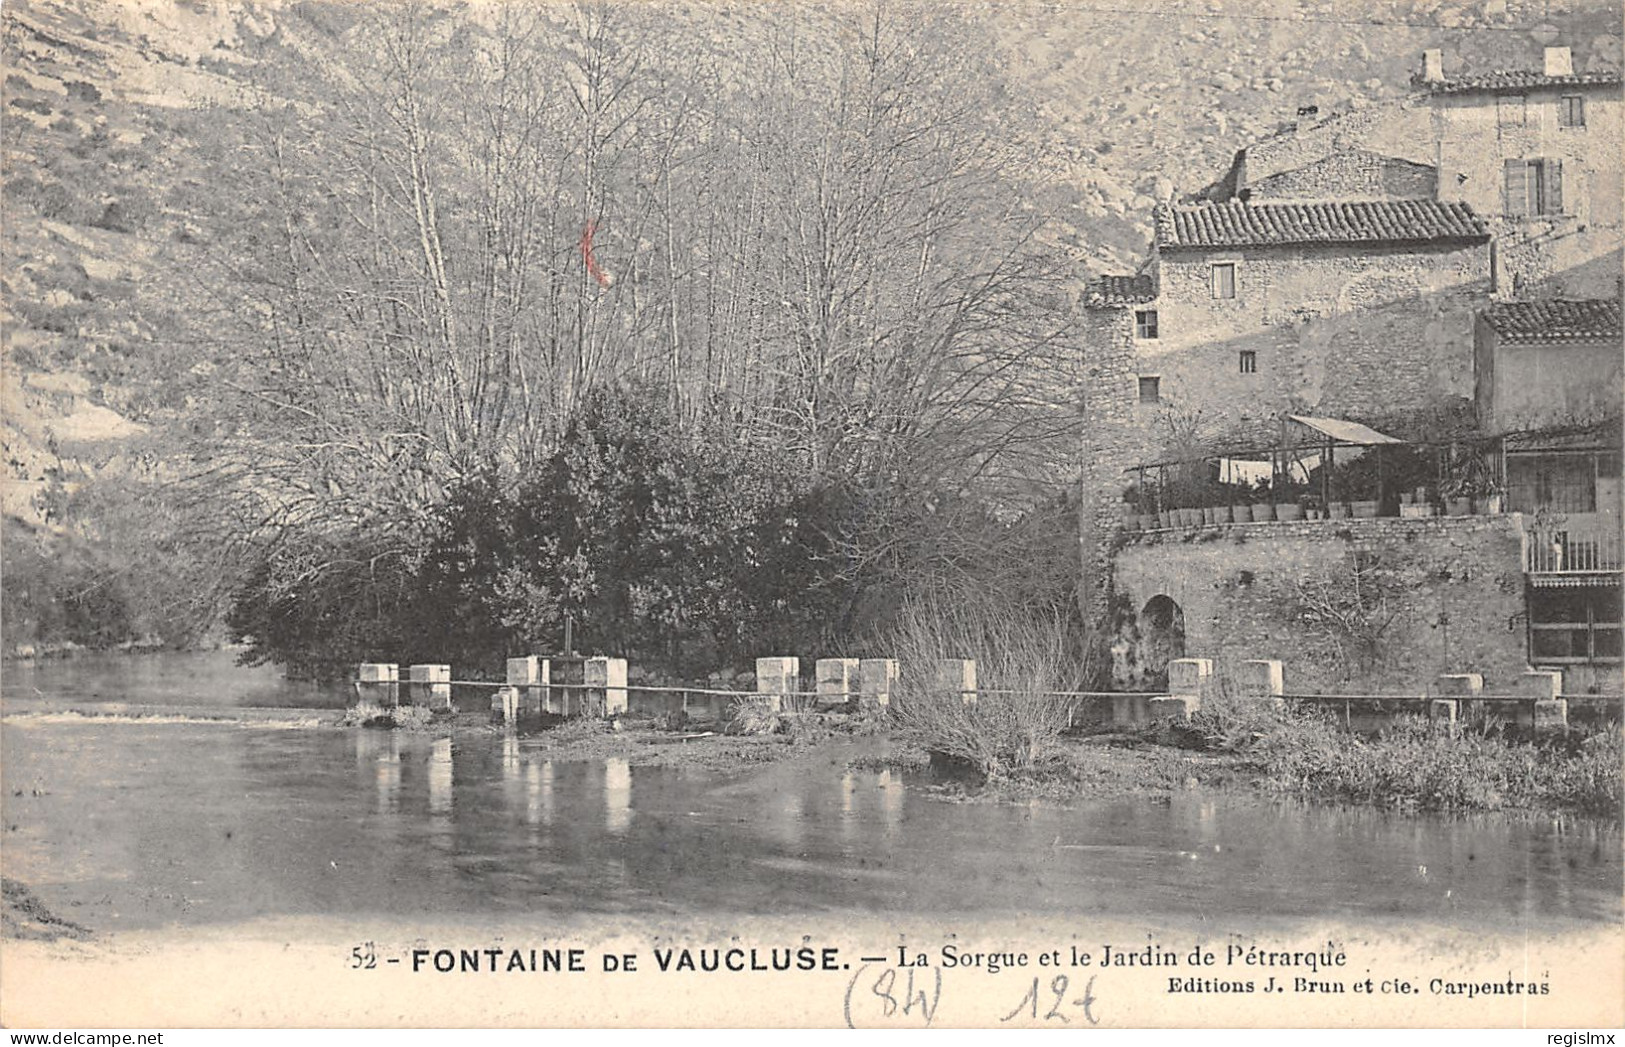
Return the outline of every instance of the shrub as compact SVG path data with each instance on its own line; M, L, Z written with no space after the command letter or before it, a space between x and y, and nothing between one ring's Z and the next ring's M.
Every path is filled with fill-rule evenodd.
M1303 721L1318 714L1244 689L1232 673L1222 669L1215 676L1213 686L1187 724L1179 726L1180 732L1191 747L1207 751L1242 753L1284 731L1290 732L1300 728Z
M1057 746L1060 733L1069 726L1075 700L1060 693L1078 690L1085 675L1080 644L1069 620L990 605L913 604L903 608L888 639L899 660L899 681L893 698L894 718L906 738L924 749L969 762L990 779L1013 776L1031 776ZM976 701L967 703L959 690L938 683L938 671L945 659L975 658L978 672Z
M755 696L740 699L734 703L726 729L729 734L760 735L769 735L782 732L784 728L784 717L773 705L772 699L764 696Z
M1437 809L1558 808L1618 816L1621 802L1621 738L1615 728L1588 737L1570 751L1560 740L1536 743L1510 741L1496 729L1452 731L1448 725L1418 717L1403 718L1372 741L1352 736L1317 715L1289 719L1254 746L1270 785L1281 790L1383 805Z
M377 729L426 730L434 724L435 714L427 707L402 705L381 713L375 708L350 707L346 712L341 722L341 726Z

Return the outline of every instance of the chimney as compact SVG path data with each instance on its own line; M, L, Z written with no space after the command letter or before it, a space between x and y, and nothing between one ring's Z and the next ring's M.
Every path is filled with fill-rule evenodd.
M1545 48L1544 69L1546 77L1570 76L1574 74L1571 48L1567 46L1550 46Z
M1444 80L1443 65L1443 53L1441 49L1426 49L1423 53L1423 61L1422 78L1423 82L1440 82Z

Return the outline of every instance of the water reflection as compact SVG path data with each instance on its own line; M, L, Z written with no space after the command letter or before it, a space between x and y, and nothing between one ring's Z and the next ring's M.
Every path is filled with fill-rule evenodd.
M553 790L554 768L550 761L529 762L525 766L525 821L532 826L550 826L553 821Z
M382 814L398 810L402 783L401 742L394 731L363 730L354 731L356 759L364 774L370 772L374 788L376 810Z
M493 912L537 910L687 913L798 911L1105 913L1173 919L1398 917L1504 928L1566 920L1618 922L1621 911L1621 841L1618 827L1587 821L1492 815L1450 818L1267 802L1193 792L1159 805L1134 797L1063 808L940 803L917 791L896 772L847 771L822 757L730 774L602 762L549 762L511 737L436 739L401 732L275 731L183 725L111 727L90 723L17 724L0 733L0 773L8 803L7 865L83 906L92 926L234 919L263 913ZM163 909L167 897L192 900L188 909ZM153 863L152 852L185 857Z
M902 819L904 802L904 785L901 778L888 769L878 773L876 786L880 794L885 836L889 839L896 839Z
M857 776L849 771L841 777L839 784L839 806L840 810L839 827L842 840L850 842L856 838L859 829L856 804Z
M780 842L786 850L795 853L801 850L807 825L804 815L804 795L800 789L793 790L776 787L777 802L767 806L775 813L766 820L766 828L769 834Z
M453 770L452 741L448 737L434 742L429 756L427 776L430 814L445 816L452 810Z
M621 834L626 832L631 822L632 773L629 762L624 757L605 760L604 773L604 799L606 815L605 823L608 831L613 834Z

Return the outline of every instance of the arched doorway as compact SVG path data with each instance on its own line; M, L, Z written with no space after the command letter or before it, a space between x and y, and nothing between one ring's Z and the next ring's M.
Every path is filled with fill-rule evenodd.
M1140 662L1145 683L1152 689L1161 690L1167 687L1167 668L1169 661L1185 657L1185 622L1182 608L1170 597L1160 594L1147 601L1139 616L1140 628Z

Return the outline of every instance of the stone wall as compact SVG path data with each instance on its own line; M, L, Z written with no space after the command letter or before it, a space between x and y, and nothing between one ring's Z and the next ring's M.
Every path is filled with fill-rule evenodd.
M1617 86L1567 86L1529 90L1520 112L1503 111L1497 96L1482 91L1434 98L1434 134L1438 143L1439 199L1465 202L1490 221L1497 240L1497 292L1504 297L1610 297L1618 293L1621 245L1625 240L1625 163L1618 144L1625 135L1625 109ZM1508 218L1504 213L1504 162L1510 159L1561 160L1563 165L1562 214ZM1560 127L1558 114L1561 97L1576 93L1585 99L1585 127Z
M1205 429L1228 438L1273 438L1278 415L1289 412L1372 420L1473 396L1473 332L1475 311L1489 299L1489 253L1487 245L1446 245L1411 248L1352 245L1165 252L1160 256L1159 339L1135 342L1137 374L1159 374L1164 405L1138 416L1137 425L1157 427L1155 412L1173 409L1201 418ZM1209 287L1212 262L1237 263L1237 298L1215 300ZM1240 363L1242 350L1253 352L1257 371L1244 374Z
M1189 532L1130 533L1114 559L1113 686L1138 690L1155 681L1155 667L1145 666L1140 649L1156 644L1146 610L1157 596L1174 601L1182 615L1185 652L1225 663L1241 659L1278 659L1284 663L1292 692L1414 694L1438 673L1468 671L1482 673L1487 691L1519 679L1527 666L1519 532L1511 515L1452 518L1317 521L1219 526ZM1356 624L1349 630L1318 618L1310 608L1327 600ZM1349 594L1358 584L1365 613L1355 611ZM1358 635L1376 636L1367 650Z
M1325 157L1302 168L1282 172L1259 180L1252 185L1250 199L1255 202L1269 199L1304 200L1433 199L1437 189L1436 169L1429 165L1363 151L1353 151Z
M1593 422L1619 413L1619 394L1625 374L1618 341L1506 344L1482 317L1477 323L1478 389L1480 420L1486 431L1499 433L1538 429L1577 422Z
M1436 157L1429 110L1420 98L1411 97L1397 103L1378 105L1329 117L1317 123L1301 123L1298 130L1275 135L1248 146L1239 161L1241 169L1237 189L1252 187L1280 173L1300 170L1335 154L1362 151L1431 165Z
M1128 464L1144 460L1150 449L1144 428L1136 425L1137 379L1134 363L1134 316L1131 308L1092 309L1085 327L1084 360L1087 368L1082 393L1083 429L1088 446L1080 461L1080 537L1082 610L1089 621L1097 621L1105 614L1109 565L1109 542L1123 516L1122 492L1132 479L1123 471Z
M1186 430L1207 441L1268 447L1277 442L1284 413L1322 414L1362 421L1405 438L1409 434L1388 424L1397 416L1433 411L1442 403L1464 403L1473 396L1474 313L1488 298L1488 248L1482 245L1417 248L1327 247L1256 248L1233 252L1163 254L1159 259L1160 297L1145 307L1158 310L1159 338L1136 338L1133 307L1092 308L1085 327L1083 392L1086 441L1081 481L1080 536L1086 613L1104 611L1108 542L1124 511L1123 493L1135 464L1163 459L1178 430ZM1225 257L1240 262L1236 300L1214 300L1209 291L1208 263ZM1140 402L1138 379L1155 375L1162 395L1156 403ZM1257 371L1243 374L1238 357L1242 349L1253 352Z

